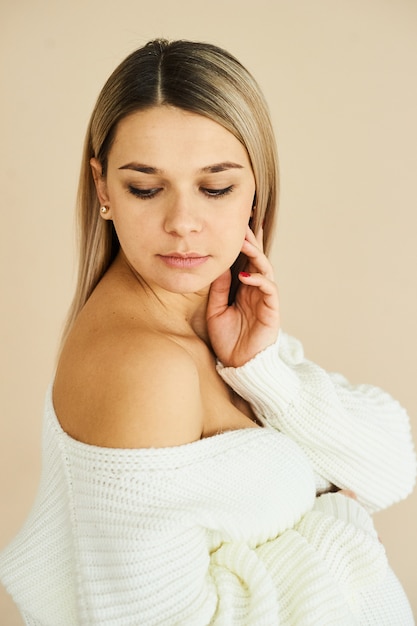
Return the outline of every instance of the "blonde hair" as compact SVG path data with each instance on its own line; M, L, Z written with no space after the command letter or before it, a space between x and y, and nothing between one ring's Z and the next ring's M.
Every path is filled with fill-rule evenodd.
M108 156L120 120L131 113L152 107L166 104L205 116L217 122L233 134L246 148L252 165L256 186L256 209L250 225L255 232L264 225L264 245L267 253L271 242L278 196L278 167L274 135L266 103L257 83L248 71L229 52L210 44L180 40L171 42L158 39L148 43L128 56L112 73L100 93L89 123L84 146L77 201L77 222L79 237L79 258L78 281L64 332L65 339L78 314L119 251L119 243L111 221L100 218L99 205L89 160L95 156L100 162L105 177ZM232 267L231 302L238 284L237 273L246 263L241 254Z

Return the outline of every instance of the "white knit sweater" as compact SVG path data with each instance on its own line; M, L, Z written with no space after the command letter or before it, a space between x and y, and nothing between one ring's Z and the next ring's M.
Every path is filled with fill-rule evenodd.
M43 451L43 470L38 498L22 531L0 555L0 579L12 595L29 626L206 626L343 625L408 626L414 623L405 594L386 562L386 557L367 512L385 507L410 494L415 478L415 458L407 416L401 407L384 392L368 386L350 387L342 377L329 374L305 360L299 343L281 333L279 341L239 369L225 368L218 363L219 375L250 403L265 427L226 432L190 444L168 448L127 450L95 447L73 440L61 428L53 410L51 388L46 399ZM359 503L340 494L328 493L316 498L316 493L328 489L331 483L357 492Z

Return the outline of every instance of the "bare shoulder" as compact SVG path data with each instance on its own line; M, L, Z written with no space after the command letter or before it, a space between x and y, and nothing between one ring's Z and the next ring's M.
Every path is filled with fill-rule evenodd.
M96 342L86 355L76 341L67 354L63 353L57 371L54 388L54 404L59 421L66 432L76 439L90 444L107 447L128 448L161 447L179 445L200 439L203 427L203 413L198 372L193 360L184 349L168 337L154 332L143 330L135 332L116 333Z

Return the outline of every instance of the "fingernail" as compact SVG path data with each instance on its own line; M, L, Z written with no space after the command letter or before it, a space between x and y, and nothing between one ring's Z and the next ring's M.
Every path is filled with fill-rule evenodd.
M239 276L246 277L250 277L251 275L251 274L247 272L243 272L243 271L239 273L241 275Z

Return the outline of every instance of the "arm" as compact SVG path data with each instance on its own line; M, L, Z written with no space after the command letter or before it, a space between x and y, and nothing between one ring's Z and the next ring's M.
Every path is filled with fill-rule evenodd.
M360 528L345 526L343 513L313 508L314 488L310 465L298 446L286 436L267 429L249 429L229 433L179 446L135 449L120 449L84 446L64 436L61 446L67 469L73 532L73 560L77 573L78 620L81 626L103 625L135 626L138 622L153 626L191 623L206 626L210 623L246 624L259 621L276 626L286 620L285 607L305 618L312 616L310 623L319 623L324 616L349 612L342 590L350 588L357 576L374 579L384 569L383 548L375 537L372 550L359 558L366 537ZM332 540L331 555L326 549L330 531ZM322 582L321 593L317 594L317 579ZM259 471L260 458L266 469ZM351 573L349 565L352 560L355 565Z
M67 470L73 541L73 560L77 573L78 620L82 626L103 625L137 626L138 620L151 626L193 623L205 626L215 620L236 625L246 623L248 616L278 625L281 619L281 606L291 606L310 614L312 598L320 615L344 604L328 570L329 566L315 544L328 530L328 518L310 514L314 499L314 486L310 464L298 445L285 435L265 429L245 429L202 440L196 438L192 424L198 423L199 407L192 364L175 347L167 350L162 361L150 350L145 363L130 360L126 372L113 354L114 387L106 392L114 414L105 414L94 430L90 424L88 438L97 437L105 447L85 446L63 436L61 447ZM345 558L344 526L336 526L332 536L341 539L335 566ZM316 576L327 578L326 593L317 598ZM189 375L188 387L180 387L181 380ZM305 516L310 521L308 525L297 530ZM287 578L301 582L288 588ZM145 349L147 339L141 338L141 350ZM260 458L266 467L260 471Z
M69 464L69 488L71 493L74 545L73 555L77 571L78 618L81 626L112 625L135 626L139 623L158 626L185 622L196 611L208 624L215 609L216 597L207 575L209 557L204 530L187 515L187 509L194 504L186 490L190 477L178 448L199 440L202 432L202 410L198 376L193 361L180 346L166 338L142 332L126 341L119 337L100 352L100 363L93 362L91 369L102 374L92 377L84 370L76 381L79 387L74 397L82 397L84 418L66 425L66 431L79 441L91 445L64 452Z
M54 403L65 431L75 439L92 445L114 448L144 448L180 445L200 439L203 427L203 414L198 373L194 363L186 351L170 339L151 332L123 333L115 332L81 360L78 355L57 372L54 387Z
M237 573L242 554L293 526L314 503L314 486L310 464L296 444L283 435L258 429L244 429L201 440L195 436L192 424L199 421L199 405L192 364L174 345L173 351L165 350L162 360L149 351L145 367L139 359L135 369L133 359L123 375L123 364L113 357L113 388L105 392L113 413L109 410L95 426L91 423L85 438L104 447L86 446L64 437L61 443L67 467L74 544L72 554L77 573L78 620L82 626L103 625L136 626L137 622L158 626L190 623L206 626L225 607L227 621L231 605L239 616L241 598L248 594ZM212 556L222 544L236 544L236 560L226 569L235 582L231 589L225 582L225 571L212 568ZM258 481L260 457L266 462L271 475L267 498ZM271 595L273 617L278 624L278 610ZM181 387L184 376L188 385ZM141 340L142 353L146 341Z
M381 509L408 495L414 485L416 465L408 418L403 408L385 392L367 385L352 386L340 375L327 373L317 365L305 359L301 343L282 332L276 344L269 347L240 368L226 368L219 364L218 370L223 379L238 393L251 403L259 419L288 435L302 447L318 473L336 486L353 490L361 502L371 511Z
M353 490L364 505L371 511L381 509L408 495L414 485L416 466L408 418L399 404L383 391L364 385L353 387L341 376L328 374L315 364L305 359L301 344L282 333L276 342L279 326L278 296L271 265L262 250L262 230L256 238L249 230L241 251L248 257L249 274L240 277L242 283L237 294L236 301L229 307L227 299L227 275L213 282L207 311L208 327L212 344L220 363L218 370L223 379L241 396L251 404L260 420L268 423L289 436L301 446L313 464L317 477L317 486L321 490L332 485Z

